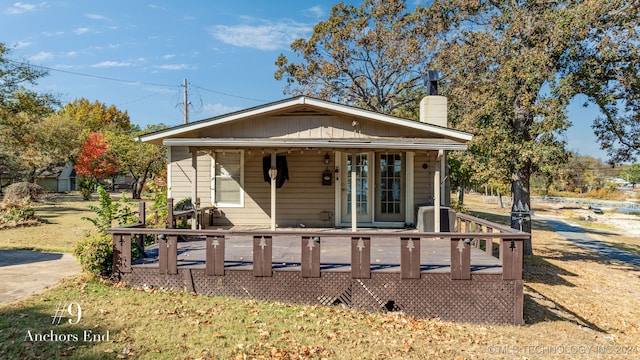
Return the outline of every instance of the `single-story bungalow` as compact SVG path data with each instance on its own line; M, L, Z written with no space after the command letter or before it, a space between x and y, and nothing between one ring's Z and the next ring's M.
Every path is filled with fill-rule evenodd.
M419 225L418 210L420 206L433 206L433 224L440 224L440 207L449 205L446 151L465 149L473 135L447 127L447 99L442 96L427 96L420 102L420 121L410 120L304 96L293 98L173 127L140 136L140 141L168 146L168 196L178 201L185 198L198 199L198 207L215 207L212 213L213 225L262 228L307 227L351 227L354 231L359 227L402 227ZM210 226L206 221L200 227Z

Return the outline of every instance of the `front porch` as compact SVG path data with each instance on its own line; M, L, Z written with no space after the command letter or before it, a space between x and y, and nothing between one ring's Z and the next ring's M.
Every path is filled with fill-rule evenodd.
M456 214L453 233L421 232L409 229L364 229L354 232L337 229L222 230L154 229L144 228L143 221L131 227L110 229L114 240L114 272L118 279L135 286L146 286L187 291L214 296L232 296L265 300L327 305L342 305L369 311L401 311L409 315L425 318L437 317L443 320L482 323L523 324L522 241L530 235L463 214ZM157 242L145 249L145 258L131 262L131 241L138 241L146 235L153 235Z

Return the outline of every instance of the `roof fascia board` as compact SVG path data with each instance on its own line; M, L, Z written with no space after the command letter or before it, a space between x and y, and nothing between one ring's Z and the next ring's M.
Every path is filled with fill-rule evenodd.
M453 141L444 143L432 142L434 143L419 143L407 141L387 142L374 141L326 140L296 140L292 141L266 140L254 140L248 141L245 139L165 139L162 144L166 146L215 147L256 148L319 148L368 149L422 150L467 150L467 144Z

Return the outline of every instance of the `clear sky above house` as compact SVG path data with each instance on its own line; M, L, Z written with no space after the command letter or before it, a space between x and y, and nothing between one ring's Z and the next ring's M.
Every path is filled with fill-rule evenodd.
M133 123L144 127L148 124L182 124L183 80L187 78L190 119L197 120L286 98L282 91L284 83L274 80L275 60L280 52L289 53L289 44L299 37L308 37L317 22L327 19L335 0L300 1L296 0L265 1L251 0L219 1L122 1L60 1L53 0L33 2L0 1L0 41L13 48L11 58L49 68L49 76L40 80L39 88L55 93L65 102L81 97L116 105L119 109L128 111ZM606 159L592 134L591 123L598 113L593 107L583 108L586 97L573 100L569 114L574 126L567 132L568 148L581 154ZM358 5L361 1L345 1Z

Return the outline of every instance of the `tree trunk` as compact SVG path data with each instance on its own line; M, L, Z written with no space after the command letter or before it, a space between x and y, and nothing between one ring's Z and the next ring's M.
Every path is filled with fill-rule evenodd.
M512 183L512 193L513 199L511 215L511 228L523 231L524 232L531 233L530 178L531 163L525 161L521 166L514 170L512 174L513 178ZM523 252L524 255L533 255L531 239L531 238L525 240Z

